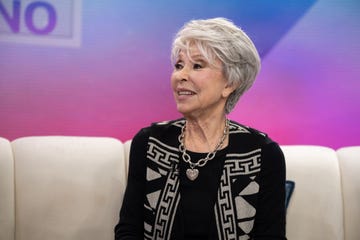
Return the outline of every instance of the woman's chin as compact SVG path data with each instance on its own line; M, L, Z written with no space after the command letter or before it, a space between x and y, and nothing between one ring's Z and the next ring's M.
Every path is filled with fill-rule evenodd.
M189 110L189 109L178 107L177 109L179 113L183 115L184 117L191 116L192 115L192 111Z

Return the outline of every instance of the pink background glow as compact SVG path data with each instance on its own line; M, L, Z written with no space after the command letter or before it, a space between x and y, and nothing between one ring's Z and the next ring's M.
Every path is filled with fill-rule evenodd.
M0 41L0 136L12 140L23 136L46 135L106 136L118 138L123 141L130 139L141 128L153 122L178 118L170 87L170 76L172 69L169 57L172 38L183 23L191 19L221 16L229 18L248 32L258 47L262 57L262 69L252 89L245 94L229 117L234 120L266 132L282 145L295 144L323 145L336 148L352 145L360 145L360 18L358 1L325 0L290 3L283 1L266 6L260 1L255 1L243 11L246 1L226 3L218 1L205 5L206 1L175 3L170 6L164 1L137 1L111 1L83 1L82 12L82 42L80 47L73 48L14 43ZM298 12L291 12L291 9L302 9ZM282 22L291 24L282 26Z

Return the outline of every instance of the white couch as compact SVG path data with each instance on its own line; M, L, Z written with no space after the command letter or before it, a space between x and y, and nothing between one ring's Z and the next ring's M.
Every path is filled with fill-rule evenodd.
M124 144L112 138L50 136L20 138L11 142L0 137L0 240L7 240L93 240L113 240L113 227L117 222L127 177L127 165L130 140ZM360 146L343 148L336 151L329 148L318 146L281 146L286 156L287 172L287 179L295 181L296 185L287 212L287 236L289 240L360 240L360 234L360 165Z

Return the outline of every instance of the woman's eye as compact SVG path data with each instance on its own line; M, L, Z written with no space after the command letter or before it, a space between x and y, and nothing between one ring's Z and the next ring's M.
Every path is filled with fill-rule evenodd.
M175 66L174 66L176 70L179 70L183 68L182 64L178 63L176 63Z
M193 66L194 69L199 69L203 68L202 65L198 64L195 63Z

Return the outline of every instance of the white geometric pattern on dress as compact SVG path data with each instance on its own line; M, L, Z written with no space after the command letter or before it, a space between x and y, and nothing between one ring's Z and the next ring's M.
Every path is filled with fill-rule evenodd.
M146 174L149 186L150 186L152 181L164 181L165 187L161 189L154 189L154 191L147 194L147 200L144 205L145 210L151 211L151 215L153 219L153 224L145 222L144 225L144 239L169 239L175 216L175 212L180 200L179 189L179 180L176 172L172 171L172 169L176 169L179 161L178 156L178 149L170 146L153 137L149 137L147 155L147 159L151 161L148 165ZM152 228L148 226L152 224ZM153 185L157 187L157 184Z
M229 124L229 134L240 133L250 133L249 130L244 127L238 125L231 122Z
M254 224L254 220L249 220L251 221L246 221L238 223L239 228L241 228L246 234L250 233L252 229Z
M227 165L229 173L233 172L237 175L247 175L254 174L260 171L261 161L261 153L260 155L261 149L257 149L255 150L245 154L227 154L228 160L227 159L228 164Z
M240 195L252 195L257 193L258 191L259 193L259 184L257 182L253 181L251 182L250 182L248 186L240 192Z
M178 178L175 173L170 173L165 186L166 191L163 191L162 194L157 211L155 222L155 226L153 239L170 239L171 230L173 225L173 222L176 214L175 213L180 200L178 188L179 188L179 183Z
M161 190L157 191L147 194L147 198L149 202L151 208L154 209L156 208L156 205L158 201L161 191L159 191Z
M160 173L152 170L151 168L147 168L147 173L146 177L147 181L152 181L156 179L161 178L162 175L160 171Z
M235 201L237 217L239 219L249 218L254 217L256 213L256 209L247 202L243 197L239 196L237 196L236 198L235 196Z
M219 239L224 240L232 239L236 240L241 239L249 239L248 233L250 233L253 227L253 219L256 213L256 209L245 200L244 196L258 193L259 189L258 183L253 180L253 176L261 170L261 149L257 149L246 153L238 154L230 153L226 155L223 172L220 182L220 185L218 193L218 200L215 206L215 216L219 235ZM232 180L240 176L248 177L249 183L241 189L239 195L233 197L232 188L232 184L236 184L236 182Z
M155 163L160 167L168 170L171 166L172 163L177 162L178 162L178 155L177 153L178 149L167 145L152 137L149 138L148 146L147 157Z

